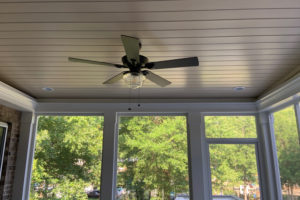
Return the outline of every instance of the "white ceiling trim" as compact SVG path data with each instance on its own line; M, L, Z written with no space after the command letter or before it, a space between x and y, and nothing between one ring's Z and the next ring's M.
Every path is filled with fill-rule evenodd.
M0 82L0 103L6 106L11 107L18 110L25 111L34 111L36 107L37 103L35 99L16 89L2 82Z
M295 103L300 101L300 72L293 77L279 86L267 93L261 96L257 102L258 109L261 111L273 111L281 108L292 103Z
M131 107L133 112L176 112L195 111L195 110L203 112L239 112L243 113L248 112L256 112L256 104L259 111L272 110L300 100L300 73L299 73L282 85L259 99L256 103L251 99L197 99L156 99L135 101L126 99L78 99L43 99L38 102L33 98L18 90L0 81L0 103L7 106L23 111L34 111L40 114L51 113L101 113L113 109L119 112L128 112L128 108ZM136 106L141 103L142 107Z

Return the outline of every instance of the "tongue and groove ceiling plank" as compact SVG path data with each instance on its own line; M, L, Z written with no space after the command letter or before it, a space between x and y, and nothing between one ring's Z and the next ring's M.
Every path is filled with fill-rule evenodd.
M121 63L121 57L125 54L120 37L121 34L139 37L143 45L141 53L152 61L158 61L193 56L198 56L200 66L196 68L158 70L154 72L173 82L170 86L161 89L147 80L141 89L139 98L255 98L280 80L284 75L291 71L300 64L300 0L268 0L264 1L258 0L251 1L229 0L225 1L215 0L206 1L202 0L181 1L132 0L94 0L88 1L74 0L0 0L0 80L37 98L134 98L123 81L113 85L101 85L105 80L121 72L121 70L102 66L68 62L68 56L77 57L115 63ZM49 93L43 92L42 87L53 87L56 91ZM246 86L245 91L236 92L232 89L236 86Z

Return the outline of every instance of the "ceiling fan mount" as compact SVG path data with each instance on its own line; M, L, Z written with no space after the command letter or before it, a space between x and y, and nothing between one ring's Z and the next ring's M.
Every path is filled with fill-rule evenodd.
M122 35L121 36L126 55L122 57L122 61L123 65L104 62L97 61L78 58L69 57L69 61L76 62L101 65L116 67L119 68L128 68L130 71L124 71L102 83L105 84L112 84L117 82L123 78L132 88L137 88L142 86L144 80L147 79L162 87L168 86L171 82L157 75L148 69L154 70L155 69L163 69L183 67L199 66L198 57L192 57L177 59L163 61L153 62L149 62L149 59L139 53L142 45L139 39L134 37Z
M139 73L143 67L144 69L145 67L145 65L149 62L148 58L142 55L139 55L139 62L137 62L137 61L133 59L130 62L128 59L126 55L122 57L122 61L123 65L129 68L130 70L130 72L137 72Z

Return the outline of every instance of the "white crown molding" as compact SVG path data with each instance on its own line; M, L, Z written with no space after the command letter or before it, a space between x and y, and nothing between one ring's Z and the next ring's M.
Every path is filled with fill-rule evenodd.
M197 110L210 110L217 111L216 107L224 111L229 111L228 107L236 111L246 105L247 109L240 109L244 111L253 111L252 105L256 105L258 110L261 111L275 110L291 103L300 101L300 73L299 73L284 83L263 95L254 103L252 99L184 99L153 99L147 100L141 99L136 102L136 101L120 99L108 100L106 99L102 100L96 99L91 100L87 99L83 100L71 99L39 99L37 100L30 96L0 81L0 104L2 104L15 109L23 111L34 111L37 109L38 112L49 112L53 107L56 113L60 112L59 110L68 112L72 109L74 109L74 104L77 108L76 111L83 112L84 107L88 113L92 111L97 112L101 110L106 110L108 105L109 109L116 107L124 112L126 107L131 106L138 103L142 103L148 109L138 109L135 111L150 111L151 109L158 110L165 110L170 111L173 109L180 111L185 110L182 106L188 110L194 107L198 108ZM96 105L99 109L94 110ZM227 106L227 110L223 108ZM203 106L207 108L203 109ZM163 109L167 107L169 109Z
M283 107L292 103L299 102L300 100L300 72L293 77L273 90L261 96L256 103L259 111L273 111Z
M257 113L256 102L222 102L182 103L140 103L140 107L137 103L95 103L87 102L89 103L79 102L75 103L69 102L39 102L35 112L38 114L67 114L65 113L74 114L96 114L108 112L135 113L176 113L199 112L208 112L221 113L225 112L248 113Z
M35 99L24 93L0 81L0 104L13 108L17 110L24 111L28 111L33 112L35 109L37 105L37 103Z

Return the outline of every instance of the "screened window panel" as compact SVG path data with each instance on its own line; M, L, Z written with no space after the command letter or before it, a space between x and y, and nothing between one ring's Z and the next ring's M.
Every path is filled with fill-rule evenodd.
M295 113L294 106L290 106L273 114L274 120L274 128L276 144L278 160L279 164L280 176L282 188L282 195L284 199L300 199L300 152L299 137L297 127L296 117Z
M256 121L254 116L205 116L205 129L206 137L209 138L255 138L257 137L256 130Z
M118 154L118 162L117 191L116 198L124 200L159 200L157 199L165 200L177 198L178 199L189 199L189 183L187 141L186 118L182 116L136 116L132 117L121 117L119 125Z
M259 178L257 166L256 151L255 144L209 144L210 160L212 191L213 199L238 199L238 198L247 200L260 199Z

